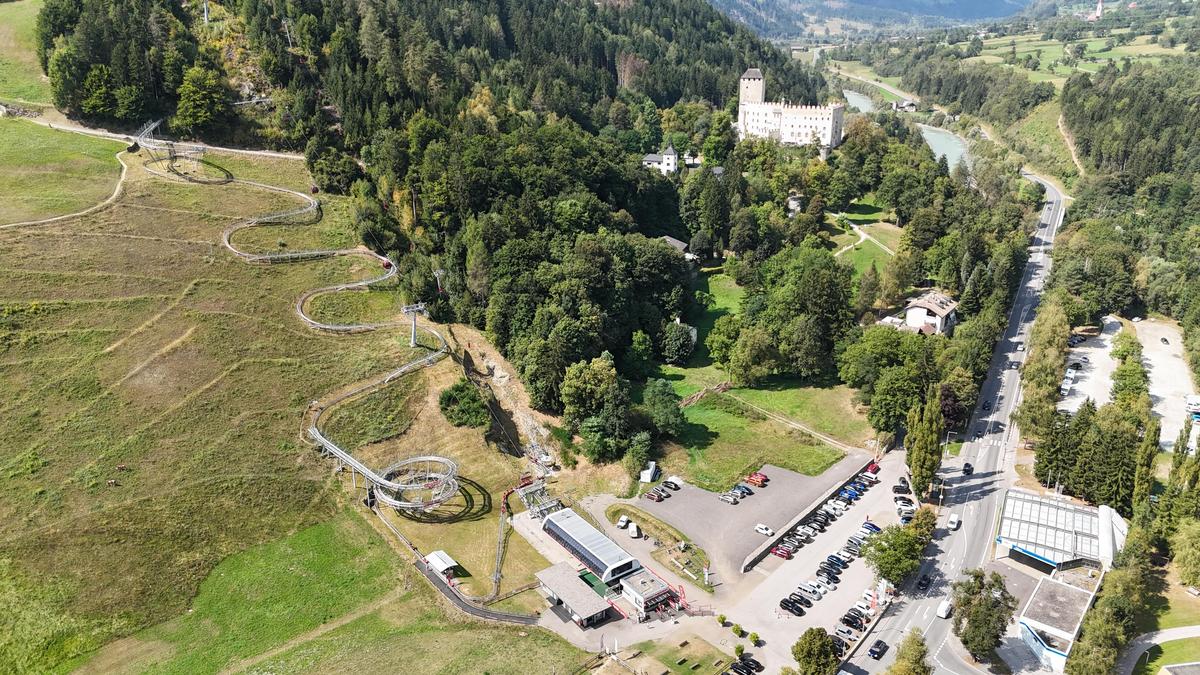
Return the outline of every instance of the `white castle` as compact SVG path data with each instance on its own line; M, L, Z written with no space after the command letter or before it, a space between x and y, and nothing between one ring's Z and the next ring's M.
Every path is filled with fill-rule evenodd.
M783 102L765 102L765 83L761 70L751 67L741 76L739 86L738 127L739 138L754 137L772 138L786 145L807 145L815 142L824 148L836 147L843 140L843 119L846 105L839 103L828 106L815 106L793 105Z

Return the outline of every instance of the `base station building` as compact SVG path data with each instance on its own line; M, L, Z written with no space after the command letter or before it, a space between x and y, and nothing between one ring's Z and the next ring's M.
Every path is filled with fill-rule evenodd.
M676 598L675 591L659 577L643 567L641 563L572 509L562 509L545 516L542 529L575 557L586 570L581 571L568 563L561 563L536 574L552 605L563 607L578 625L585 627L602 622L608 615L602 612L598 600L607 607L620 600L628 602L632 611L620 610L639 621L647 620L659 609L672 604Z

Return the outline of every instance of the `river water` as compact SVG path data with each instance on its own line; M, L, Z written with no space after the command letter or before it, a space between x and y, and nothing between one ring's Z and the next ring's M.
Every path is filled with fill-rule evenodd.
M874 112L875 108L872 100L867 96L858 92L850 90L843 90L843 93L847 100L849 108L854 108L862 112L869 113Z
M947 130L923 124L918 124L922 136L933 152L935 157L946 156L947 162L951 170L960 162L965 161L968 168L970 167L970 159L965 139Z

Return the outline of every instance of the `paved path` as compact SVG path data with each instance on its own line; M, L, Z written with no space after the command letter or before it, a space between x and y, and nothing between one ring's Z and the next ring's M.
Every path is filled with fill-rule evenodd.
M1130 675L1145 651L1154 645L1176 640L1191 639L1200 639L1200 625L1194 625L1167 629L1146 633L1134 639L1123 652L1115 670L1117 675Z

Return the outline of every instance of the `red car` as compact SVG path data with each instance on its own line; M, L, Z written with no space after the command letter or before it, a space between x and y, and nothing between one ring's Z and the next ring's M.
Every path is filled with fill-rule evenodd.
M876 462L871 462L866 469L866 472L871 473L878 473L880 468Z
M764 474L760 472L753 472L748 476L751 477L756 478L760 480L765 482L770 479Z
M792 553L789 549L782 547L777 546L771 549L771 554L784 559L792 559Z
M652 501L656 502L660 502L663 500L662 496L655 492L648 492L643 496Z
M756 487L762 487L766 484L762 479L752 476L745 478L745 482L749 484Z
M392 268L392 264L390 260L385 260L381 262L384 269L390 269Z

